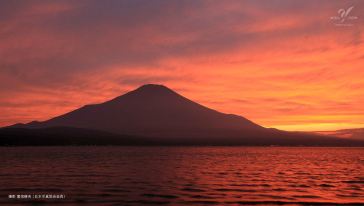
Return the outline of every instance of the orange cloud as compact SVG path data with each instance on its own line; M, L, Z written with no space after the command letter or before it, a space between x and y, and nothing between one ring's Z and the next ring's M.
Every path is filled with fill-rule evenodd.
M131 1L112 1L106 5L98 1L76 2L43 2L29 1L25 4L2 3L3 14L0 18L0 126L35 120L44 120L87 104L105 101L143 84L150 83L165 84L188 98L220 111L242 115L264 126L292 130L322 130L364 126L364 114L361 107L364 101L364 52L363 18L359 18L364 11L363 3L355 1L332 1L328 2L306 1L223 1L202 1L184 2L174 0L138 3ZM336 26L329 17L337 15L337 10L354 4L352 15L360 16L349 27Z

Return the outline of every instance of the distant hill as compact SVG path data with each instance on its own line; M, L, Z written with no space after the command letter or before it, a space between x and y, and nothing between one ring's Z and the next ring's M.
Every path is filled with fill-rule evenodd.
M1 144L5 144L13 138L17 138L11 144L30 144L28 137L39 138L44 142L50 141L54 144L66 145L78 142L82 145L87 144L115 144L119 145L138 144L160 144L212 145L304 145L316 146L331 145L335 146L344 145L354 146L362 143L362 142L304 133L288 132L265 128L241 116L230 114L225 114L208 108L192 101L178 94L165 86L149 84L103 103L85 106L65 114L43 122L33 122L26 124L17 124L0 130L0 136L3 140Z
M138 137L127 135L118 135L106 132L93 130L76 128L58 127L54 127L50 128L33 129L19 128L4 128L0 129L0 145L7 146L26 146L30 145L35 146L68 145L139 145L142 143L148 143L145 139Z
M295 133L273 130L269 137L265 133L257 134L257 138L245 137L234 138L230 137L226 138L204 138L206 137L194 138L189 137L181 138L144 137L139 136L123 135L94 130L78 128L60 127L31 129L25 128L4 128L0 129L0 146L55 146L102 145L106 146L121 145L138 146L136 145L151 146L163 145L172 146L185 145L189 146L193 145L212 146L364 146L364 141L349 140L345 139L322 136L309 135L301 133Z
M337 137L351 139L360 140L364 140L364 128L357 128L355 129L345 129L333 131L324 131L314 132L316 133L324 135L334 136Z

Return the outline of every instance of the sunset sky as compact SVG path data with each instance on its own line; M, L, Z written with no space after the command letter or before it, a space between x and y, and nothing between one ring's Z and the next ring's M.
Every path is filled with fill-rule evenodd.
M113 98L147 83L163 84L192 100L221 112L238 114L266 127L274 127L279 129L312 131L364 127L364 1L270 0L233 1L225 0L175 0L65 1L16 1L6 0L0 2L0 126L35 120L44 120L64 113L86 104L99 103ZM353 6L352 10L343 19L339 19L339 9L346 10Z

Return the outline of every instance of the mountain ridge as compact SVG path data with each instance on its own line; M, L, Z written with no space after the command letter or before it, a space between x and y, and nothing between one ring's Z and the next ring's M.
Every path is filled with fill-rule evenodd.
M188 99L168 88L161 85L148 84L110 100L99 104L86 105L80 108L45 121L27 125L31 128L53 127L58 126L75 127L102 130L120 134L127 134L147 136L167 136L172 137L180 134L193 136L199 134L194 134L193 130L198 131L215 129L228 130L253 130L262 129L264 128L243 117L235 115L222 113L199 104Z
M46 134L59 137L60 130L55 128L68 128L69 136L82 136L83 140L86 133L90 135L90 143L101 144L118 144L127 145L136 143L128 137L136 137L139 144L166 145L182 144L193 145L277 145L287 145L291 146L298 145L357 145L362 143L357 141L343 140L327 136L295 132L289 132L263 127L241 116L222 113L199 104L162 85L148 84L105 102L97 104L88 105L42 122L33 121L27 124L18 124L8 127L14 130L0 130L0 138L4 136L16 136L21 142L21 134L26 134L37 141L42 135L41 140L47 141ZM107 139L97 141L89 130L96 131L98 137ZM62 133L65 137L65 141L72 142L67 137L67 133ZM116 141L114 137L119 137L121 141ZM74 135L71 131L80 135ZM50 144L56 144L52 140ZM84 145L88 142L80 142Z

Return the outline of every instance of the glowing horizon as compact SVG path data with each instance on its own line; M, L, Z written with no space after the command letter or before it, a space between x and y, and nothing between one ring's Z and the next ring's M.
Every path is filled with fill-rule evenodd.
M237 114L245 117L262 126L294 131L320 131L364 127L364 112L362 108L364 101L364 28L364 2L356 1L241 1L142 1L111 1L106 4L98 1L29 1L25 3L13 2L0 3L0 90L0 126L29 122L35 120L42 121L78 108L84 105L106 101L148 83L163 84L190 99L220 112ZM341 8L346 9L352 6L349 19L345 19L344 25L339 25L335 18Z

